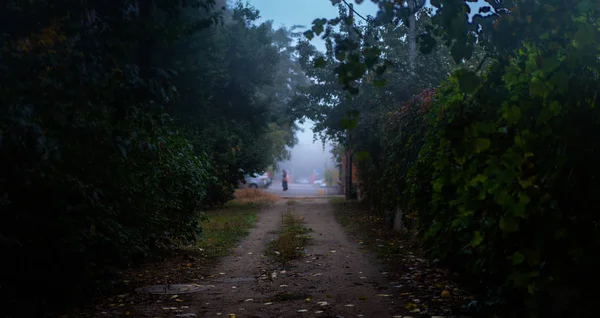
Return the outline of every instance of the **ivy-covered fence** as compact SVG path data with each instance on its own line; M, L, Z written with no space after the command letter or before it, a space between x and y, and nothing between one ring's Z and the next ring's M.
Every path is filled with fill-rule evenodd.
M561 47L549 39L540 43L525 43L513 57L498 60L482 74L462 70L457 72L429 98L429 92L412 100L390 115L383 134L381 164L369 168L373 176L367 185L372 202L379 202L380 211L392 212L397 208L404 209L406 217L418 219L418 230L431 257L462 272L479 290L480 298L469 305L504 315L550 317L565 317L593 313L600 276L597 272L600 260L596 255L600 246L600 219L597 212L600 208L600 118L598 95L600 88L598 47L574 41ZM581 29L598 36L598 29L585 26Z

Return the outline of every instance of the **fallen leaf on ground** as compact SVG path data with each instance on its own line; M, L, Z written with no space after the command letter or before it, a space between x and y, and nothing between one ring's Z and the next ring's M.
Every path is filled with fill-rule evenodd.
M358 299L361 300L366 300L369 299L365 296L359 296Z
M271 302L268 302L264 303L264 305L270 305L273 303Z
M355 305L351 304L347 304L344 306L348 307L352 307Z
M447 290L445 290L441 292L441 297L448 297L450 296L450 292Z
M379 294L376 296L383 297L389 297L392 295L388 294Z
M178 297L178 295L174 295L170 297L170 299L174 299Z
M417 308L417 305L414 303L407 303L405 306L407 310L411 311Z
M245 302L249 302L254 300L253 299L246 299Z
M309 311L305 309L301 309L296 312L302 313L303 312L307 312Z
M329 304L329 303L325 301L322 301L318 302L318 305L323 306L325 306Z

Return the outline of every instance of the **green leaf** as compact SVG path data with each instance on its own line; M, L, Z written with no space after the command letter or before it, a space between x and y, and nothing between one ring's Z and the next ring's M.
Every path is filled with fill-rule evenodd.
M543 81L536 77L533 77L530 82L530 87L529 85L530 90L530 94L533 96L540 96L542 97L546 95L549 91L549 89Z
M519 228L519 224L513 218L509 217L502 217L500 220L499 225L500 229L505 232L514 232L518 230Z
M312 40L314 38L314 34L312 30L308 30L303 33L303 34L308 40Z
M478 175L474 177L474 178L469 181L469 186L473 186L472 187L476 186L480 183L484 183L487 179L487 176L482 174L478 174Z
M311 31L315 33L313 34L320 35L324 30L324 29L322 25L314 25L311 30L313 30Z
M437 193L441 192L442 188L443 188L443 184L441 180L437 179L432 182L433 191Z
M522 253L518 252L516 252L511 256L512 262L512 264L515 265L521 264L525 259L525 257Z
M483 239L483 237L480 232L481 231L476 231L473 233L473 237L470 243L471 246L474 247L478 246L482 243Z
M314 61L314 67L317 68L321 68L325 67L327 63L323 57L317 57Z
M474 144L475 148L476 153L480 153L490 148L491 144L490 140L486 138L478 138L479 139L476 139Z
M505 116L502 116L506 119L508 123L512 125L517 124L521 117L521 111L519 107L514 105L511 105L506 111L503 115Z
M468 94L475 92L480 85L481 83L481 79L477 76L475 72L471 71L462 72L462 74L459 74L458 77L459 88L461 92Z

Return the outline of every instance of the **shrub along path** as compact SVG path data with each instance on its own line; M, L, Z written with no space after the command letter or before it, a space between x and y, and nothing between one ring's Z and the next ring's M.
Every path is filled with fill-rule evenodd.
M118 306L99 308L96 315L101 316L129 315L138 317L212 317L216 316L233 317L326 317L331 316L358 317L388 317L412 315L418 310L425 311L423 307L405 301L410 299L404 287L398 282L390 281L386 266L375 261L375 254L370 252L357 240L350 238L336 219L333 204L327 199L280 201L259 211L257 222L247 238L232 250L231 254L223 258L219 264L195 282L206 290L189 294L150 296L144 302L130 301ZM428 291L437 295L440 291ZM189 283L192 281L181 281L177 283ZM419 288L416 282L414 288Z

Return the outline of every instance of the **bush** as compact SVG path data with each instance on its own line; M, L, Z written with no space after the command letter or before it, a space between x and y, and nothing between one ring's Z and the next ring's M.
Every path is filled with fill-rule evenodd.
M412 180L408 179L408 171L413 165L424 142L424 138L427 127L425 116L431 105L435 90L429 89L422 92L413 98L403 103L398 109L387 114L381 134L381 153L377 165L364 160L359 161L359 169L369 173L362 173L364 185L368 190L368 200L378 211L382 211L391 222L398 207L407 212L410 195L409 191ZM404 217L408 217L410 213L404 213Z
M163 108L173 97L165 78L141 78L137 67L123 63L106 46L96 51L104 57L95 60L85 49L94 36L68 37L61 34L61 29L55 26L42 30L39 42L34 34L26 41L6 41L0 57L1 75L4 85L0 90L0 243L3 253L9 256L0 275L0 297L9 304L7 316L36 316L75 302L96 293L98 289L110 287L115 269L119 266L131 264L147 256L154 255L181 242L194 241L199 234L198 208L204 203L209 185L214 184L213 165L205 156L197 156L181 133L177 132Z
M600 87L598 77L600 66L597 60L581 58L592 54L587 51L574 56L563 56L560 52L526 43L514 59L495 62L483 76L462 70L456 73L436 93L424 122L414 106L401 113L398 121L391 120L385 134L381 169L382 183L373 185L379 189L386 209L401 207L418 217L424 244L432 257L463 272L479 290L480 298L471 304L475 308L505 316L560 317L584 315L593 311L596 298L593 292L600 280L595 270L600 264L595 254L600 243L596 211L600 206L598 177L600 169L596 163L600 158L600 142L596 137L600 132L597 121L600 115L596 93Z
M3 195L0 227L3 251L18 261L6 262L7 269L2 272L2 295L16 301L19 297L35 303L35 296L48 297L42 293L22 294L20 287L37 285L58 288L52 293L61 296L59 303L72 296L92 293L99 286L90 284L91 290L85 289L90 279L99 279L106 268L132 262L141 257L152 255L177 243L193 241L201 231L198 222L198 208L205 196L209 177L207 159L195 156L185 138L166 126L151 133L140 130L119 142L113 142L111 128L61 129L43 131L31 118L36 118L39 113L31 110L31 117L18 117L2 121L1 165L5 168L0 186Z

